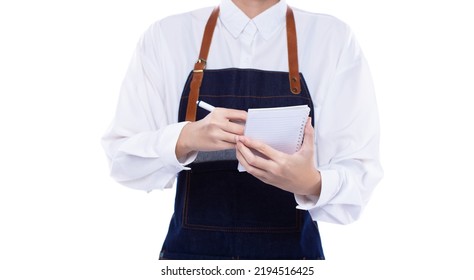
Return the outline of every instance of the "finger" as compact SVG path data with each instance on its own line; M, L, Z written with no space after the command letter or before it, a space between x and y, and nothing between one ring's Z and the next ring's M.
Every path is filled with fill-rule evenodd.
M250 165L259 168L263 165L264 165L263 158L254 153L254 152L247 147L241 142L237 142L236 148L240 153L245 161L246 162Z
M248 171L251 166L249 164L246 160L244 156L241 151L241 147L239 147L239 143L237 143L236 146L236 157L239 163Z
M237 143L236 148L236 155L237 159L239 162L245 169L248 173L253 175L261 180L266 180L266 174L267 174L266 170L261 168L262 163L258 164L256 160L260 161L264 159L250 153L247 152L251 151L247 148L241 143Z
M236 143L236 137L237 135L231 132L221 131L220 136L218 136L220 140L227 143L231 143L233 145L237 144ZM235 148L234 146L233 148Z
M251 139L247 137L243 136L239 136L238 135L237 140L243 143L246 147L254 150L268 158L272 160L276 160L283 155L281 152L274 149L270 146L260 141Z
M245 128L244 124L246 119L247 113L246 111L232 109L220 108L216 108L207 116L212 119L214 123L218 125L221 129L227 132L239 135L243 135Z
M237 141L236 148L242 155L245 160L248 164L250 166L263 172L257 174L260 176L264 176L264 174L272 173L273 171L278 169L278 166L280 158L277 158L277 161L270 158L256 150L250 148L246 146L244 142ZM252 172L248 172L254 175L257 175ZM240 136L236 138L241 138ZM276 151L279 153L281 152Z
M223 108L217 108L214 110L218 112L218 113L223 115L226 119L231 120L240 121L245 122L247 118L247 112L242 110L231 109Z
M243 135L245 130L245 128L244 124L231 122L226 122L222 128L222 129L227 132L233 134L233 136L238 135Z

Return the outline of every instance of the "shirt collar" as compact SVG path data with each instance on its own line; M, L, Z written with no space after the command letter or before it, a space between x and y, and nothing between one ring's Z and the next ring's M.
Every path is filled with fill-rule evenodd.
M248 18L231 0L221 0L220 11L220 19L225 28L231 33L234 38L238 38L243 32L250 21L253 21L260 35L266 40L270 38L277 30L278 32L280 26L286 22L286 12L287 6L285 0L281 0L276 4L252 19Z

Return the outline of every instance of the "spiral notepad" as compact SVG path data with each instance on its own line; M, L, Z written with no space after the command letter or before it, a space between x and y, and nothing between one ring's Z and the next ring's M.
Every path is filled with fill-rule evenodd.
M303 140L304 130L310 109L307 105L297 105L299 106L277 107L269 108L249 109L244 134L250 138L264 142L275 149L288 154L292 154L300 149ZM239 164L238 169L240 171L245 171L244 167Z

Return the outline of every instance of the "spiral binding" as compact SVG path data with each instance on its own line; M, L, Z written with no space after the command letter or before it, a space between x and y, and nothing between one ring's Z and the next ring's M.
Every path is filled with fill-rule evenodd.
M304 136L304 129L306 124L306 120L307 118L305 115L302 120L300 129L298 137L298 141L295 152L299 151L302 145L303 140Z

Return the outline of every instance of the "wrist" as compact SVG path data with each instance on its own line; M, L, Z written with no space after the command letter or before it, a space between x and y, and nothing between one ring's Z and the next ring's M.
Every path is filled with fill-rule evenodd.
M189 123L184 126L183 127L176 143L175 152L177 159L181 159L186 158L188 154L194 151L190 144L189 139L191 139L189 136L189 131L192 127L192 123Z
M305 191L304 195L309 195L320 196L321 190L321 175L319 171L320 170L314 169L312 173L311 171L310 174L307 180L308 184Z

